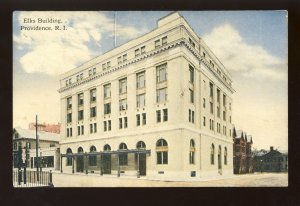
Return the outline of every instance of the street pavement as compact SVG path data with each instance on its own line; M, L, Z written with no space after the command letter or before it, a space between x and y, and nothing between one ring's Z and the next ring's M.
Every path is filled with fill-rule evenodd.
M126 176L117 177L114 175L102 176L94 174L73 174L57 173L53 173L53 181L54 187L288 187L288 173L257 173L253 174L233 175L232 177L221 179L211 179L192 181L174 181L152 180L148 179L144 177L139 178Z

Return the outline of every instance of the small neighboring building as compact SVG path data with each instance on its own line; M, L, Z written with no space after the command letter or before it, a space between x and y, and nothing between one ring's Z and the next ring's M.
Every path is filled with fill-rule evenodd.
M273 146L271 146L269 152L265 154L254 156L253 160L254 162L254 167L255 171L260 172L287 172L288 170L288 154L282 153L277 150L274 150Z
M36 130L24 129L18 127L13 129L13 167L16 168L19 166L19 163L23 165L25 164L27 168L34 168L36 163ZM41 161L41 165L43 169L59 170L59 160L60 162L59 154L60 156L59 147L59 134L42 131L38 131L39 143L38 157L42 157Z
M252 146L253 143L251 134L247 136L247 135L244 131L240 130L236 131L234 127L233 132L233 138L234 144L233 148L234 174L236 174L253 173L254 171L253 167Z
M47 132L60 134L60 129L61 125L60 123L56 124L46 124L45 122L41 124L38 124L38 131L43 131ZM30 123L29 126L29 130L36 130L36 123Z

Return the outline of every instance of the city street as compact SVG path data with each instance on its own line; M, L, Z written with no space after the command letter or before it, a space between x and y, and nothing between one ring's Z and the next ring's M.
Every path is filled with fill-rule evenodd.
M288 173L261 173L238 175L234 175L233 177L222 179L207 180L197 181L173 181L151 180L142 177L138 179L135 177L127 177L105 176L93 175L77 174L75 175L69 174L53 173L53 181L54 187L288 187Z

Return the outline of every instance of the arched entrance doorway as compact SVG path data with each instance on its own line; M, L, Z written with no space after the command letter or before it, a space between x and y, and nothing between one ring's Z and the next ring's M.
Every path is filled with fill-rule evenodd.
M136 161L138 166L139 173L141 176L145 176L146 174L146 155L145 153L141 153L139 154L135 154ZM139 141L136 146L137 149L146 149L146 146L144 142L143 141Z
M76 159L76 172L82 172L84 171L84 167L83 156L78 156ZM79 153L83 153L83 148L81 147L79 147L77 151Z
M103 154L102 157L102 166L103 174L111 174L111 154ZM111 151L111 149L110 145L106 144L103 149L105 151Z

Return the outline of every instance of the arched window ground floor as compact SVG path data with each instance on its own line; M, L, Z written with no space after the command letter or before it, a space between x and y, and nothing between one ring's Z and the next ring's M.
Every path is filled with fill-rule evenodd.
M61 148L61 171L69 173L93 173L103 175L107 175L130 176L134 175L141 176L172 177L176 178L185 177L197 177L216 176L229 174L233 174L233 163L232 144L229 140L224 141L219 138L212 138L208 136L199 136L199 134L194 134L190 132L183 133L185 134L151 135L140 136L132 140L124 138L115 139L114 141L105 140L87 142L87 144L78 143L68 144ZM70 147L69 154L66 150Z

